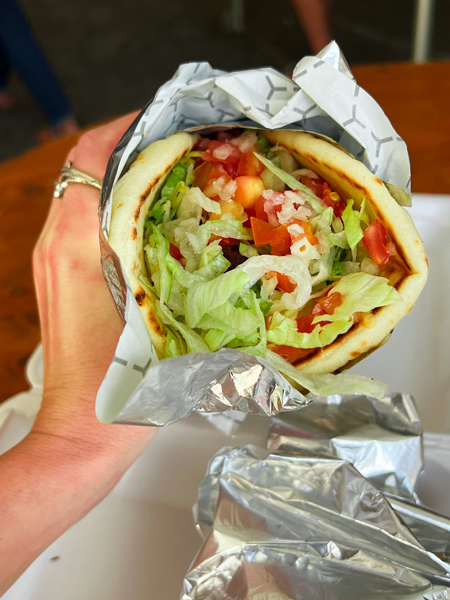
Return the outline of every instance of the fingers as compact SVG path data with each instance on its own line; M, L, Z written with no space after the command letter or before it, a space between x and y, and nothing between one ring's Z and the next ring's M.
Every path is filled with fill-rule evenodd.
M139 113L134 112L105 125L89 131L81 137L77 145L69 151L67 159L74 163L74 167L100 180L103 178L109 157L122 136ZM63 198L53 198L49 213L35 250L36 253L53 227L60 213L76 209L73 205L73 201L76 197L80 201L81 194L91 201L98 202L98 191L94 188L89 189L89 186L81 184L71 184L66 190Z
M113 122L89 131L82 136L77 145L69 154L69 158L73 163L73 167L86 173L100 180L103 178L110 155L125 132L139 113L136 112L119 119Z

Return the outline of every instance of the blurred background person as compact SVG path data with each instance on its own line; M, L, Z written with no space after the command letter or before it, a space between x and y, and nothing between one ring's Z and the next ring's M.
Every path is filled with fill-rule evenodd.
M140 108L154 95L159 87L173 75L179 64L192 61L207 61L216 69L239 70L269 65L283 72L290 72L303 56L317 52L334 37L350 65L411 60L413 49L414 9L418 0L379 0L376 4L351 0L277 0L168 0L163 3L153 0L108 0L65 2L58 0L19 0L33 31L33 38L45 54L73 105L79 125L85 127ZM34 145L45 122L34 98L30 97L20 78L13 72L8 90L15 101L10 111L0 110L0 161L19 154ZM450 58L450 40L447 29L450 16L450 2L439 1L435 7L432 59ZM0 26L5 29L5 7L9 0L0 0ZM6 106L11 105L11 97L6 94ZM37 53L28 52L30 62Z
M316 54L330 42L333 37L331 27L331 12L333 0L291 0L293 6L298 16L301 25L311 48L313 54Z
M37 42L34 36L28 21L21 7L16 0L0 0L0 109L10 109L14 103L14 99L8 88L11 72L13 67L25 83L48 120L49 128L40 132L41 141L77 132L78 128L71 106Z

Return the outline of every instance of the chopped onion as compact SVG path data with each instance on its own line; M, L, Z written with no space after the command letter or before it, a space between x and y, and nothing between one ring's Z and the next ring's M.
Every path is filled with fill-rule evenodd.
M257 135L252 131L247 131L242 134L236 138L230 139L230 144L236 146L243 153L247 153L256 145L257 141Z
M233 148L230 144L225 143L217 148L213 151L213 156L220 160L226 160L231 153L232 153L234 149Z

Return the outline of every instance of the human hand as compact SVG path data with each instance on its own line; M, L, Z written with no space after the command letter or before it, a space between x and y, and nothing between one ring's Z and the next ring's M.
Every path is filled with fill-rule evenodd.
M0 536L0 596L47 546L91 509L108 493L130 465L144 450L156 433L156 428L102 424L97 420L94 409L97 390L112 358L122 325L102 275L98 233L98 191L84 184L71 184L62 198L53 200L47 220L33 255L33 267L41 324L44 359L44 386L42 406L30 434L20 443L0 458L0 522L8 524ZM109 156L135 115L130 115L112 123L89 132L83 136L68 157L76 168L98 179L103 178Z
M99 457L103 469L110 469L113 478L117 478L146 447L157 430L144 427L100 424L95 415L94 408L96 393L110 363L122 328L122 324L102 275L98 234L98 191L84 184L70 184L62 198L54 198L47 220L34 252L33 266L41 323L44 358L44 400L30 436L56 436L64 447L70 447L73 454L86 453ZM111 153L122 135L137 114L133 114L86 133L68 156L74 167L98 179L102 179Z

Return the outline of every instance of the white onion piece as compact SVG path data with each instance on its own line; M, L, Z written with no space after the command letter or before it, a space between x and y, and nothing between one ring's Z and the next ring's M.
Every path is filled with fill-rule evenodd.
M246 153L250 151L254 147L257 142L257 135L252 131L247 131L242 134L236 138L230 139L229 143L239 148L242 153Z
M233 147L229 144L225 143L217 148L213 151L213 156L220 160L226 160L228 157L233 151Z
M300 308L306 304L310 297L312 287L311 284L311 276L308 268L303 261L299 257L290 255L284 256L275 256L261 255L259 256L250 258L238 267L249 275L249 280L246 285L250 288L267 273L271 271L275 271L290 277L297 285L296 289L290 293L284 293L281 299L287 310L295 310Z
M320 177L312 171L308 169L305 168L301 168L290 174L298 180L301 176L305 176L316 179L319 179Z

